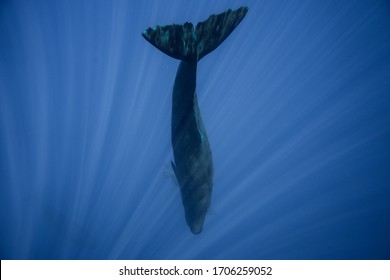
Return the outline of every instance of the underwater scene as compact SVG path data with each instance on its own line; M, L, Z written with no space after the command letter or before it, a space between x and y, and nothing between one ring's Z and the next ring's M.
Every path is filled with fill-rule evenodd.
M0 0L0 259L7 259L390 259L390 2L385 0L310 1L256 0L197 1L65 0Z

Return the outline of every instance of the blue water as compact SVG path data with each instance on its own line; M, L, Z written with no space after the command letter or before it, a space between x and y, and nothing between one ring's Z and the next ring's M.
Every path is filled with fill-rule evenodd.
M248 1L208 1L204 0L136 1L121 0L109 1L21 1L1 0L0 8L0 259L390 259L390 5L388 1L310 1ZM201 234L193 236L186 225L178 188L170 168L172 153L170 139L171 90L179 62L160 52L142 38L141 34L149 25L204 21L211 13L217 13L246 4L250 9L245 19L221 46L198 64L197 89L200 107L213 152L215 175L211 208Z

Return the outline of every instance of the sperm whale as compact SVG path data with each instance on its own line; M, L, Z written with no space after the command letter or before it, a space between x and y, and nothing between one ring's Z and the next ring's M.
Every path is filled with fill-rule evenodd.
M200 22L194 27L193 23L175 24L155 27L146 29L142 34L145 39L158 49L169 56L181 61L178 68L173 88L172 101L171 136L174 160L171 164L180 186L181 197L185 212L185 219L192 233L197 234L201 233L208 209L210 205L213 183L213 160L210 146L197 101L196 86L197 63L205 56L214 50L227 38L243 19L248 11L248 7L242 7L236 10L229 10L217 15L211 15L206 21Z

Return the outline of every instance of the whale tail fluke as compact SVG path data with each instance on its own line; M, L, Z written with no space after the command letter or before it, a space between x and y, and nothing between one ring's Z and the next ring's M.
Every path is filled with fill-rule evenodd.
M233 11L229 9L223 13L216 15L211 15L206 21L198 23L195 28L192 23L185 23L181 25L176 24L163 26L158 25L154 28L149 28L142 33L144 38L157 48L166 54L176 59L183 60L199 60L206 55L215 49L227 38L243 19L248 11L248 7L242 7Z
M198 23L196 27L197 44L197 48L198 60L211 52L219 46L233 31L239 24L245 16L248 11L248 7L242 7L234 11L230 10L230 9L223 13L218 15L211 15L206 21Z

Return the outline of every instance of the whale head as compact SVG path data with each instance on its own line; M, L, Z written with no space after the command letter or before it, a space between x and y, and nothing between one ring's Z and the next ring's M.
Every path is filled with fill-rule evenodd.
M196 194L193 193L193 196L187 197L185 205L185 215L186 221L190 229L193 234L198 234L202 232L203 226L210 203L211 185L206 188L199 188L196 190L205 190L202 192L195 192Z

